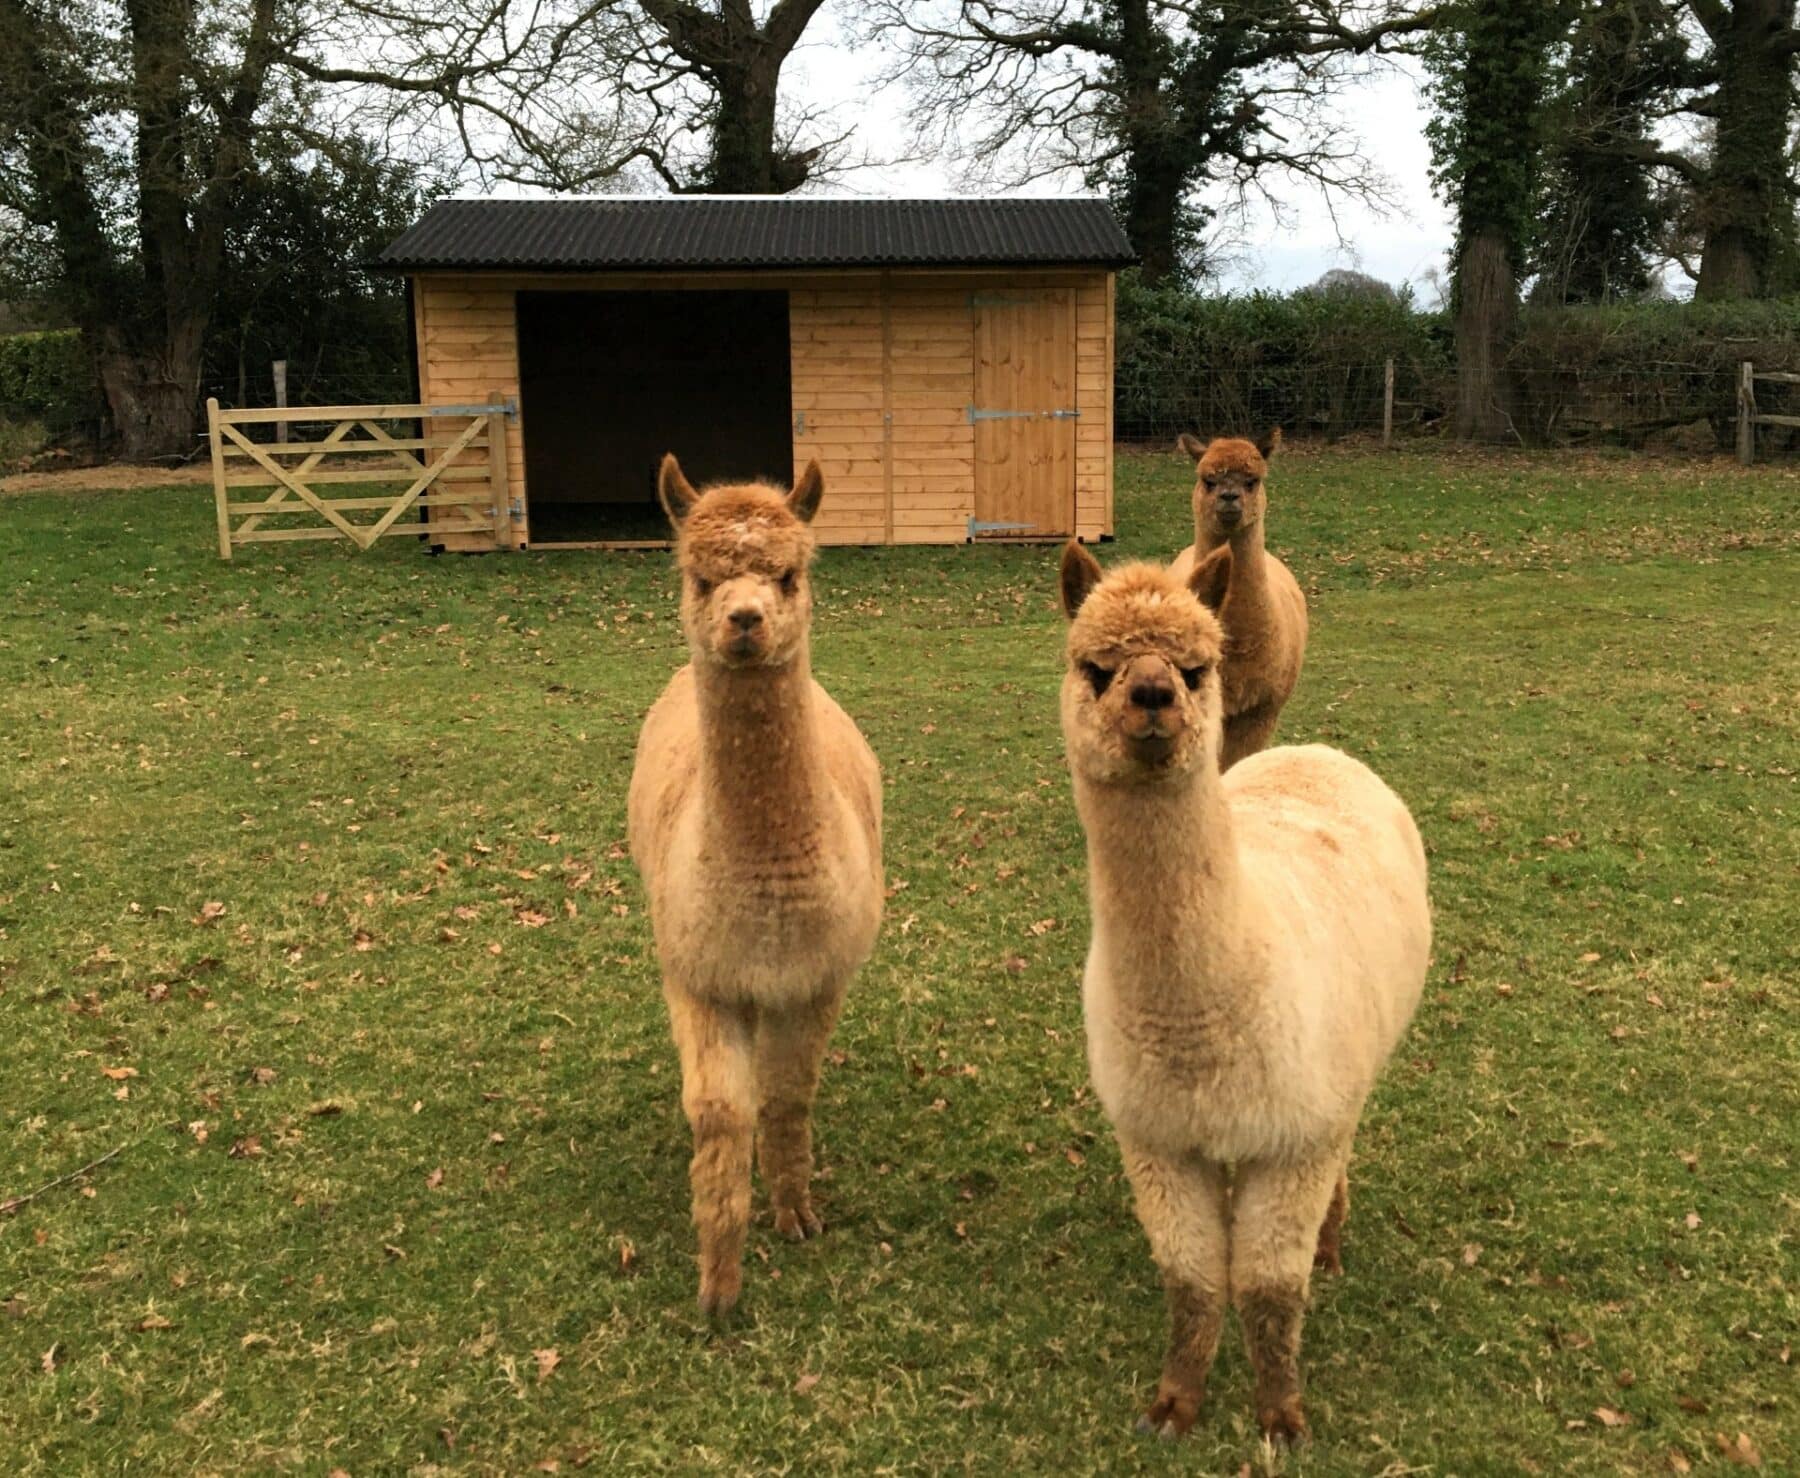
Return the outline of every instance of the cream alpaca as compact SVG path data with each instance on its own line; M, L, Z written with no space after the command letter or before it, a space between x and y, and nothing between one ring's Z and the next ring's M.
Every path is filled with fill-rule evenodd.
M810 1199L812 1109L823 1056L850 978L874 947L882 905L880 774L875 757L852 720L811 677L809 661L811 522L823 492L819 468L811 463L789 495L761 484L717 486L697 495L670 454L660 468L659 495L676 531L683 587L681 613L693 660L675 675L642 726L628 802L630 849L646 885L695 1151L690 1170L699 1244L701 1309L712 1315L728 1312L740 1294L749 1211L753 1140L779 1232L798 1241L823 1229Z
M1280 747L1219 772L1221 626L1170 572L1140 564L1104 576L1090 554L1071 543L1062 564L1063 605L1071 617L1061 709L1077 807L1087 835L1093 923L1083 994L1092 1079L1118 1137L1140 1217L1165 1284L1173 1329L1158 1391L1141 1424L1175 1437L1194 1423L1229 1301L1237 1308L1255 1373L1255 1404L1264 1433L1294 1441L1307 1433L1297 1368L1304 1304L1314 1258L1333 1264L1347 1197L1345 1169L1364 1099L1410 1021L1428 964L1430 926L1423 845L1405 805L1361 763L1325 746Z
M1225 716L1220 762L1223 769L1264 748L1272 738L1280 711L1298 684L1309 624L1304 596L1289 569L1264 548L1267 460L1280 444L1280 428L1273 428L1259 443L1224 437L1205 444L1184 433L1177 445L1197 463L1194 493L1195 542L1178 555L1170 572L1185 582L1210 558L1216 567L1197 584L1203 598L1219 615L1226 628L1226 653L1221 674Z

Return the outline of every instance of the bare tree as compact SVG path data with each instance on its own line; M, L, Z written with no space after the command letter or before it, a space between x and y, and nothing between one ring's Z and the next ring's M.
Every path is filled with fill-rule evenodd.
M820 136L818 113L784 105L781 75L824 5L824 0L777 0L758 13L747 0L453 0L434 6L414 0L348 0L326 25L295 36L283 55L298 72L316 82L361 90L360 102L384 110L390 121L447 122L465 155L491 178L561 189L619 188L650 181L675 192L784 194L829 170L846 136Z
M1206 186L1224 186L1235 200L1270 189L1274 179L1309 182L1332 195L1379 196L1380 184L1354 140L1325 107L1354 58L1381 52L1430 24L1431 11L1386 0L880 0L865 0L864 13L873 33L896 44L902 56L893 71L913 87L913 115L923 136L965 151L977 170L1016 184L1068 171L1109 192L1151 282L1189 273L1212 209L1199 197Z

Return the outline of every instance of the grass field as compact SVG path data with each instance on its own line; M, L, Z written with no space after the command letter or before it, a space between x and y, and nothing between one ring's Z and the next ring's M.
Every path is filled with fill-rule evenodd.
M1800 959L1800 472L1588 459L1297 454L1276 467L1270 538L1310 590L1314 642L1282 737L1338 743L1371 763L1410 801L1431 850L1438 950L1423 1005L1362 1126L1342 1279L1318 1285L1304 1353L1315 1444L1286 1460L1259 1452L1235 1329L1194 1436L1172 1448L1131 1432L1162 1356L1163 1302L1106 1124L1086 1085L1076 983L1086 938L1083 862L1054 713L1061 638L1051 549L1008 547L823 553L815 668L866 731L886 771L891 902L875 959L854 985L819 1102L825 1239L795 1248L757 1229L739 1324L718 1337L696 1315L683 1124L638 883L623 852L625 782L640 715L682 657L668 557L586 554L428 559L414 547L275 546L219 563L202 489L0 498L7 608L0 644L0 1202L118 1153L0 1218L0 1466L9 1472L759 1471L999 1472L1594 1473L1800 1468ZM1119 466L1119 554L1171 554L1184 540L1186 462L1128 455Z

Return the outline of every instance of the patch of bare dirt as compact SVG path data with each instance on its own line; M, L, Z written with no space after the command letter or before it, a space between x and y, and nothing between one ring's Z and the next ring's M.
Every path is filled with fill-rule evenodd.
M76 492L92 490L133 490L209 484L210 472L205 463L175 468L124 464L32 471L0 476L0 495L51 492Z

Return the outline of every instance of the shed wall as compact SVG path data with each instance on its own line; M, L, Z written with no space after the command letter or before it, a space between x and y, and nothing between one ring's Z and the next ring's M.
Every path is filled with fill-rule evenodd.
M514 294L523 288L612 290L745 287L781 288L789 291L795 466L817 457L828 487L815 529L824 544L962 543L974 510L974 429L967 412L974 399L974 317L969 294L1002 286L1069 286L1075 289L1076 375L1076 532L1088 540L1113 532L1111 440L1113 275L1103 270L1012 270L981 272L909 271L831 273L531 275L419 274L414 282L422 401L437 404L485 401L490 393L520 394ZM524 438L530 434L526 407L508 444L517 541L528 539ZM447 546L476 548L471 535Z

